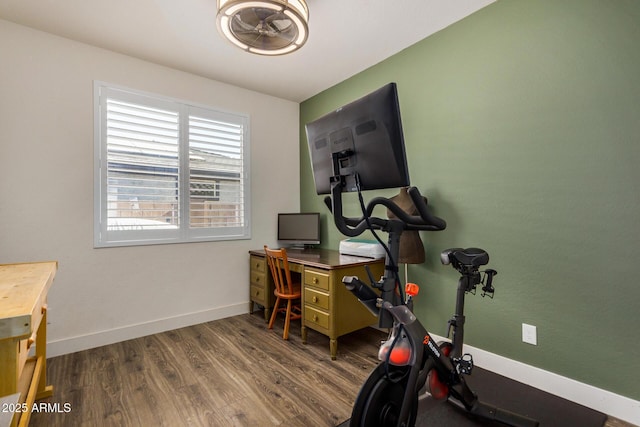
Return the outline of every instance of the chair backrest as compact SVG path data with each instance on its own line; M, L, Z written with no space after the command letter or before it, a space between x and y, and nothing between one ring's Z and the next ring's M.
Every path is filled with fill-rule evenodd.
M276 250L270 249L265 244L264 248L267 260L277 291L282 294L292 294L294 293L292 280L287 257L286 251L284 248Z

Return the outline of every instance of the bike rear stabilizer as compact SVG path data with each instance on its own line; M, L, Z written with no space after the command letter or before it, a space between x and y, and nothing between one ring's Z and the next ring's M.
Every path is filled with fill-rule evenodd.
M485 419L497 421L513 427L538 427L539 423L537 420L499 408L495 406L476 400L474 404L469 408L465 408L472 414ZM454 399L449 399L450 403L457 405L464 409L465 409L462 403Z

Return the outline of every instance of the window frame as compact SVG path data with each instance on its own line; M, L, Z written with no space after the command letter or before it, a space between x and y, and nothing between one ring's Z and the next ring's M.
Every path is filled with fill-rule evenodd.
M225 111L208 106L124 87L100 81L94 81L94 248L216 241L251 239L250 172L250 122L248 114ZM106 133L107 118L106 105L108 98L140 105L178 112L178 205L179 225L174 229L136 230L109 230L107 226L108 186L107 138ZM189 212L191 199L189 179L192 175L190 168L190 117L219 120L242 127L242 139L240 145L242 170L239 175L240 184L239 188L242 223L235 227L192 227ZM216 180L216 188L221 184Z

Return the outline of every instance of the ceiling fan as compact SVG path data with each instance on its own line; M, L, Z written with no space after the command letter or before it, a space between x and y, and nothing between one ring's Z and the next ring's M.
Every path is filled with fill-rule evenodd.
M231 42L238 47L251 53L265 55L280 55L292 52L300 48L306 42L308 35L308 8L304 0L267 0L257 1L235 0L218 0L218 8L217 23L219 31Z

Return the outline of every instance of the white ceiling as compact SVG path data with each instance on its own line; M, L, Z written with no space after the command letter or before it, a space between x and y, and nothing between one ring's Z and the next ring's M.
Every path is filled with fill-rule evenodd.
M0 0L0 18L68 38L216 80L290 100L300 102L375 64L491 3L496 0L307 0L310 11L310 35L306 45L295 53L277 57L263 57L244 52L222 39L216 28L216 0Z

